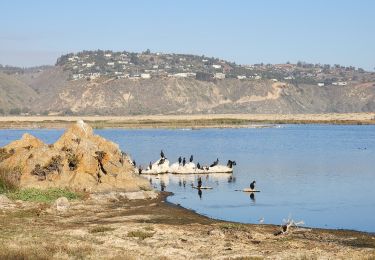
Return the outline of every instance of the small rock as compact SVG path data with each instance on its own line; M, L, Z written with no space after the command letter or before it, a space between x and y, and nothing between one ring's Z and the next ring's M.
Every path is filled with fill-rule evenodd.
M214 230L211 230L207 233L211 236L212 236L223 237L221 238L225 237L225 235L222 231L217 229L212 229Z
M12 201L5 195L1 194L0 197L0 206L3 205L7 205L12 203Z
M70 204L69 200L65 197L61 197L59 198L55 201L54 206L55 207L57 211L66 211L70 208Z

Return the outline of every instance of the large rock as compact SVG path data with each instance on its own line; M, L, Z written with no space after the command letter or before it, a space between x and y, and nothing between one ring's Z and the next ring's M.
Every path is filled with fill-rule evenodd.
M30 135L26 134L20 139L9 144L3 148L3 152L7 153L6 159L0 162L0 167L11 168L18 166L22 171L20 182L21 187L35 187L39 188L56 187L67 187L79 190L92 192L105 191L128 191L151 190L150 185L146 179L137 175L129 157L120 150L118 145L99 136L93 134L93 130L90 126L82 121L78 121L65 132L56 143L49 145Z

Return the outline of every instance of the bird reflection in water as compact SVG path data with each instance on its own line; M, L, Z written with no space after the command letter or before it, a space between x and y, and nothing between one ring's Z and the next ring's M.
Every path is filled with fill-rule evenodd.
M228 183L235 183L236 182L236 178L234 176L230 175L228 178Z
M251 192L253 193L250 193L250 198L253 204L255 204L256 200L255 202L255 193Z
M163 182L161 179L160 184L161 191L165 191L166 186L164 182L164 180Z
M202 198L202 190L200 189L198 189L198 195L201 200Z

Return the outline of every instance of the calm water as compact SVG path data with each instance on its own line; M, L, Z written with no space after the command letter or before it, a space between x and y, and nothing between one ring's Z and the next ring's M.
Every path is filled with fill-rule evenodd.
M196 176L164 176L152 179L154 187L165 186L165 190L174 192L174 196L169 197L169 201L194 210L201 214L220 219L249 223L257 223L259 219L264 218L264 223L281 224L283 219L290 217L297 221L302 219L309 227L341 228L375 232L375 126L329 126L325 125L287 126L279 128L249 129L160 130L127 130L113 129L99 130L95 132L121 145L121 149L131 154L138 164L146 165L159 157L160 149L163 149L167 157L174 163L180 155L189 158L193 153L195 162L199 161L201 165L209 164L217 158L224 164L229 159L236 160L237 164L232 179L225 175L203 177L203 185L212 186L214 190L205 190L200 194L189 185L196 180ZM18 138L25 132L29 132L49 143L55 142L63 130L0 130L0 147ZM246 193L234 191L248 186L254 178L257 182L257 189L262 190L252 198Z

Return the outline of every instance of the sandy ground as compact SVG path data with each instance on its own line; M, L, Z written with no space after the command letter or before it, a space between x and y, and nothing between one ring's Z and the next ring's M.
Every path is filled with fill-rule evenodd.
M277 236L273 235L281 228L271 225L255 225L239 224L214 220L204 217L182 208L165 202L165 193L157 199L132 201L113 199L89 199L72 203L68 211L58 212L52 206L45 204L18 202L11 206L0 208L0 259L162 259L375 259L375 236L364 233L349 231L292 229L288 234Z
M70 116L66 117L60 116L16 116L0 117L0 128L58 128L65 127L73 121L80 119L89 122L95 127L99 128L108 127L141 128L172 127L250 127L256 124L272 124L295 123L305 124L310 123L352 124L375 124L375 113L347 113L345 114L253 114L223 114L201 115L161 115L139 116L86 116L76 117Z

